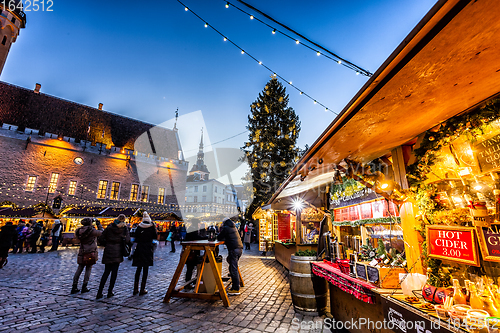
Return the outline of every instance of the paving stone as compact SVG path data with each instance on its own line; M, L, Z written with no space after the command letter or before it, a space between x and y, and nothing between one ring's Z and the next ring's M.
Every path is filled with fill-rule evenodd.
M155 253L155 265L150 268L147 286L149 293L142 297L132 295L132 287L136 268L131 266L131 261L125 260L120 266L114 291L115 297L94 300L105 265L99 263L94 266L88 286L91 292L84 294L70 294L73 275L76 269L77 248L63 248L59 251L35 255L27 254L10 254L8 265L0 271L0 332L40 331L53 332L135 332L198 332L202 333L223 332L253 333L258 332L288 332L292 318L303 319L294 313L289 288L287 271L272 258L261 257L256 244L252 244L252 250L244 252L240 260L240 267L245 283L241 296L230 296L230 308L223 307L222 301L210 301L172 298L167 305L162 301L179 260L180 245L176 254L170 253L170 246L165 247L162 242ZM227 277L228 267L224 260L222 274ZM227 250L221 248L221 254L226 258ZM102 259L102 248L98 256Z

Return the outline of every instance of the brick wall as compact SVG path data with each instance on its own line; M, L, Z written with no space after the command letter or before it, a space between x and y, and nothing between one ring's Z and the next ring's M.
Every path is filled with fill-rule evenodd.
M59 177L56 194L49 194L49 205L55 196L61 194L64 200L63 205L70 204L99 205L117 205L123 207L132 207L147 206L148 204L128 201L132 184L149 185L149 203L157 203L158 188L163 187L167 196L167 203L184 205L185 184L188 165L185 161L171 160L161 160L155 156L148 157L123 154L106 150L99 152L95 147L84 149L80 145L55 139L40 137L36 135L30 136L12 130L0 129L0 202L5 200L12 201L21 206L29 206L45 201L51 174L58 173ZM108 186L107 197L109 198L112 181L120 182L120 201L106 199L102 200L96 198L98 187L100 180L108 180ZM28 193L24 190L29 175L37 177L36 190ZM76 196L67 195L70 180L76 180L78 183ZM85 162L80 166L73 161L79 156ZM163 209L166 207L151 204L149 206ZM31 141L27 142L29 136Z

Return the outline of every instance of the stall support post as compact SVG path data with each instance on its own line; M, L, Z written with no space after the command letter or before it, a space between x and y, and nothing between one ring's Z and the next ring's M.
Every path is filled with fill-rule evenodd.
M416 223L414 208L412 202L406 202L401 205L400 210L401 226L403 230L404 243L407 263L407 267L409 268L413 267L412 272L422 274L424 273L420 255L421 257L420 251L421 253L418 237L418 233L415 229ZM393 161L393 169L396 182L400 185L402 189L408 189L408 183L406 177L406 171L403 152L403 147L399 146L391 152Z
M301 211L302 210L298 209L296 211L296 224L297 232L296 230L298 242L297 240L296 243L297 244L303 244L302 226L301 215Z

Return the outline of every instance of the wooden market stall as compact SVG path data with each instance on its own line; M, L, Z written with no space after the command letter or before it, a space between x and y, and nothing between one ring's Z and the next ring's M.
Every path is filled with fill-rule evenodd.
M460 1L442 1L435 5L305 153L269 202L270 207L298 199L334 215L330 225L332 238L337 237L337 243L325 245L330 248L329 261L313 263L313 273L329 281L331 314L339 321L364 318L392 323L391 329L380 328L376 331L414 332L427 330L461 331L463 327L443 324L451 317L454 324L486 323L485 316L499 316L500 293L497 282L500 275L500 247L498 226L500 206L500 87L498 55L500 50L500 6L494 0ZM413 304L402 293L399 274L400 270L427 276L427 283L416 293L418 303ZM402 274L403 286L409 286L407 293L415 286L419 276ZM331 185L328 200L314 203L313 196L321 197L321 186ZM450 298L456 307L452 310L448 302L436 311L430 303L439 304ZM461 286L466 286L470 301L461 296ZM423 327L403 326L421 319ZM364 326L350 332L374 331ZM449 288L452 281L455 285L453 299ZM473 331L479 327L469 325L467 329ZM346 193L348 185L355 187ZM350 260L341 260L351 254Z

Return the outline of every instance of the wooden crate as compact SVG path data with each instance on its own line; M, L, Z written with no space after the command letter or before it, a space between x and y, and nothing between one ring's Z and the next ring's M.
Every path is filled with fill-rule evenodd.
M399 273L406 273L405 268L396 267L392 268L388 267L375 267L367 265L367 278L368 282L374 283L377 287L388 289L401 288L399 284Z

